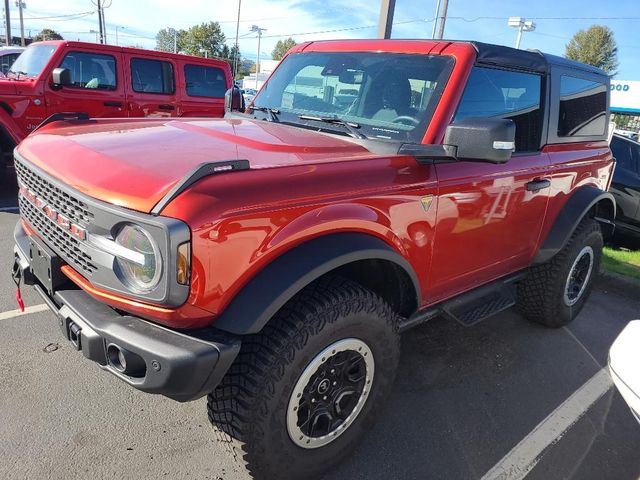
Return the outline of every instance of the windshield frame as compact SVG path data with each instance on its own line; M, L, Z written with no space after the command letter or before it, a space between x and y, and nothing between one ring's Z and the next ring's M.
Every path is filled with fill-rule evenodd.
M36 43L27 47L14 62L7 74L7 78L18 80L24 78L38 78L43 72L59 48L59 44ZM36 64L39 69L37 73L24 71L20 63L22 59L22 63L30 61ZM34 53L39 51L43 52L47 49L52 49L48 55L44 54L39 57L34 57Z
M357 125L360 132L366 135L367 139L385 142L400 143L421 143L431 123L434 119L434 115L455 68L456 60L455 55L391 51L340 51L302 52L290 53L285 57L259 91L246 112L253 115L255 119L268 120L268 112L260 112L258 108L270 108L278 111L279 121L285 124L310 129L314 129L343 136L351 136L349 132L337 122L332 124L300 119L299 116L332 117L337 120ZM288 109L282 107L282 97L292 80L306 67L314 64L312 61L298 69L294 65L292 70L286 68L293 59L310 56L325 57L329 55L343 56L347 55L361 56L364 61L368 55L372 60L377 55L386 55L390 65L398 61L420 58L425 60L438 59L440 71L434 70L436 77L431 79L416 78L412 80L434 82L435 86L431 91L425 106L416 112L417 125L411 129L401 128L394 131L390 121L386 122L367 117L346 115L342 112L326 112L305 108L294 108ZM375 67L384 72L386 60L381 60ZM277 81L281 83L278 90L270 91L270 86ZM270 98L270 94L279 97L280 106ZM372 93L359 91L358 99ZM369 76L369 81L373 81L373 77ZM322 66L321 62L315 66Z

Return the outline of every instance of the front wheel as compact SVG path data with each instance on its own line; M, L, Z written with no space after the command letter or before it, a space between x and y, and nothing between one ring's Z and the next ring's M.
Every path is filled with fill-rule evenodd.
M244 465L256 478L273 479L316 478L339 462L355 448L360 437L368 431L392 386L400 352L396 316L387 303L370 291L351 281L337 277L330 277L317 282L306 289L278 313L260 333L244 339L240 354L222 382L208 397L209 418L235 459Z
M556 328L569 324L580 312L589 295L595 276L599 273L602 254L603 240L600 225L594 219L586 218L578 226L566 246L550 260L544 264L531 267L525 279L519 284L518 291L520 309L528 319L546 326Z

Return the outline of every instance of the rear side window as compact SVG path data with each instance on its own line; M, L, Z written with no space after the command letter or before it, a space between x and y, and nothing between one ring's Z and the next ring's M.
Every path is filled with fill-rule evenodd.
M175 91L175 86L173 66L170 62L138 58L131 59L131 77L132 87L135 92L161 94L173 94Z
M541 88L542 80L539 75L529 73L517 72L481 67L475 67L472 71L456 114L454 121L469 117L498 117L513 120L516 126L516 152L534 151L539 150L540 146L542 127Z
M560 81L560 103L557 133L559 137L571 137L604 135L606 130L606 113L607 87L602 83L596 81L562 75Z
M59 68L68 68L71 73L72 86L77 88L105 90L114 90L117 84L116 75L116 62L114 57L109 55L79 52L70 52L64 58Z
M611 148L613 155L616 159L617 164L617 168L621 168L633 172L638 172L637 159L637 150L636 145L630 142L614 136L611 143Z
M226 84L226 78L223 70L213 67L202 66L198 65L186 64L184 70L186 85L186 91L188 96L199 97L204 97L223 98L227 89Z

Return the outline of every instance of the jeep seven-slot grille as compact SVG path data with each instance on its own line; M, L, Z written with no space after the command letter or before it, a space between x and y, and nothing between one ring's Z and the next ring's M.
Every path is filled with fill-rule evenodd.
M25 219L59 255L86 274L91 274L98 269L93 262L91 256L81 249L81 242L67 231L60 227L27 199L19 195L19 205L21 214ZM84 203L63 191L17 161L15 165L19 181L59 212L69 217L72 222L86 226L94 216L87 209Z

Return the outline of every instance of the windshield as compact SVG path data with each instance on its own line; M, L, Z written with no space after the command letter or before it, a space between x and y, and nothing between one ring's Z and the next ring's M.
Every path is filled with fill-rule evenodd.
M12 78L17 78L22 76L35 77L40 74L48 62L58 45L41 45L30 45L16 60L11 67L7 75Z
M355 125L365 137L387 140L420 142L443 90L453 65L452 57L409 54L377 53L368 52L342 53L300 53L288 55L272 75L254 101L255 108L268 108L277 110L281 122L307 125L347 134L347 130L338 128L335 123L330 125L311 122L308 117L337 119Z

